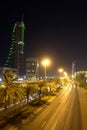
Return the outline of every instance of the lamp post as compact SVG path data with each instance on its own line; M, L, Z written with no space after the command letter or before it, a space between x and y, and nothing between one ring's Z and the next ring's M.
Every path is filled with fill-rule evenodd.
M62 69L64 68L60 68L59 70L60 76L60 78L64 70Z
M44 66L44 78L46 81L47 71L46 69L47 67L50 63L51 62L47 59L44 59L42 62L42 63Z

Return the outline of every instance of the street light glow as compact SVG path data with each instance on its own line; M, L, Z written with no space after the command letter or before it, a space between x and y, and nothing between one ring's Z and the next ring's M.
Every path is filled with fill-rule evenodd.
M46 59L45 58L42 62L43 65L46 66L44 65L49 65L50 64L50 60Z
M59 71L61 73L64 71L63 68L60 68Z
M46 67L50 64L50 60L48 59L44 59L43 58L42 63L44 67L44 77L46 81L46 76L47 72L46 71Z

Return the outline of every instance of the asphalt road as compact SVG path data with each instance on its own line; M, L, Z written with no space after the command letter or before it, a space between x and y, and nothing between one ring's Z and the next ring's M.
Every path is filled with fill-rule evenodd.
M25 125L20 129L23 130L82 130L82 125L80 105L78 92L78 88L74 85L73 86L69 86L64 88L59 95L55 98L53 100L50 105L49 105L38 114L34 120L30 123L27 122L26 125Z

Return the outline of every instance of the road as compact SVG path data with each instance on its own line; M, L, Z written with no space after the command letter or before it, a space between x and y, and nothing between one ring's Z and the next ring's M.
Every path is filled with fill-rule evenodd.
M23 130L82 130L82 120L80 106L79 96L78 91L78 87L74 85L73 86L69 86L64 88L61 92L61 93L56 96L56 98L54 98L50 105L49 105L38 114L34 120L30 123L27 122L26 125L25 125L20 129Z

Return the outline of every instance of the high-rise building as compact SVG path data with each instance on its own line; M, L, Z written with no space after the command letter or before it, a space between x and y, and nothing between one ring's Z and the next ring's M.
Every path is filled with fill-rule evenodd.
M9 66L10 67L18 69L17 70L18 76L23 76L24 74L24 34L25 26L23 22L23 21L19 22L16 22L14 25L12 35L11 47L10 48L8 58L7 58L5 66Z
M27 58L26 61L26 78L29 79L39 79L39 68L38 59L36 58Z
M74 61L72 64L72 79L75 75L76 69L76 65Z

